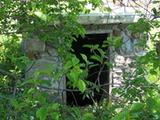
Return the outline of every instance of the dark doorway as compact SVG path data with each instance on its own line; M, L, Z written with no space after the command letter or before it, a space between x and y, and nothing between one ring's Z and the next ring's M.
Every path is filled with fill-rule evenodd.
M75 105L82 106L93 104L93 101L99 102L102 98L106 97L108 98L109 86L105 85L109 83L109 69L106 65L104 66L103 67L102 72L99 74L99 72L102 66L102 64L101 64L96 61L88 59L91 60L89 61L93 64L97 64L98 65L89 69L88 74L87 81L89 81L95 83L96 83L97 77L99 75L99 82L100 80L101 89L99 89L99 91L94 90L94 96L92 97L85 97L84 99L84 94L83 94L80 92L67 92L67 104L73 106ZM90 57L92 54L89 48L83 47L83 46L87 44L91 45L95 45L97 44L102 48L103 41L107 39L107 34L88 34L84 36L86 37L79 37L78 36L77 41L73 42L72 47L73 51L74 49L74 54L79 58L80 62L84 62L80 54L81 53L85 54L88 58L91 58ZM104 50L109 53L108 48L109 47L105 47ZM67 88L71 89L68 85Z

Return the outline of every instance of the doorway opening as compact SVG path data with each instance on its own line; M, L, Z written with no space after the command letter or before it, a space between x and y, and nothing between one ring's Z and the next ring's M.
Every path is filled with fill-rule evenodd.
M89 59L89 61L93 64L97 65L96 66L89 68L88 73L87 81L89 81L93 83L97 84L97 78L99 75L99 82L101 86L100 87L99 91L98 91L94 89L94 95L91 97L89 94L88 97L84 97L84 96L85 95L78 91L74 91L72 92L68 91L66 94L67 99L67 105L76 106L82 106L91 105L95 102L99 102L103 98L109 98L109 77L109 69L105 64L102 69L101 68L102 66L103 65L98 62L94 60ZM98 44L102 49L102 44L103 44L104 40L106 40L108 36L108 34L104 33L106 34L88 34L84 36L86 37L81 37L81 36L77 38L77 41L74 41L72 45L72 49L74 50L74 53L76 56L80 61L80 62L84 62L80 54L81 53L86 55L88 59L89 58L94 54L92 53L91 53L90 49L86 47L83 46L86 45L94 45ZM104 47L103 50L107 52L109 55L109 51L108 47ZM67 88L67 89L71 89L68 85ZM101 69L101 72L99 72L100 70Z

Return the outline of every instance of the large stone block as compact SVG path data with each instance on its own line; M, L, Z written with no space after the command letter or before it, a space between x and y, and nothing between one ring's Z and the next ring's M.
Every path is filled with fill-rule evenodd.
M62 72L62 63L60 57L59 57L57 52L52 45L48 45L43 41L39 40L39 39L36 35L32 35L31 38L28 38L22 41L22 49L25 54L31 59L31 63L27 65L26 69L25 70L25 76L26 80L33 79L38 81L39 80L43 82L37 85L37 89L38 89L41 91L45 91L49 96L49 101L55 101L61 103L65 103L66 101L66 92L64 91L66 87L66 83L65 77L61 75L58 77L56 77L58 73L59 75L61 70Z

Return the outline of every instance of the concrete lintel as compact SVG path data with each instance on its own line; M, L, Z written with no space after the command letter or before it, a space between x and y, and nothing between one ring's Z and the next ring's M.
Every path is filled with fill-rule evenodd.
M92 13L88 14L80 14L78 18L78 22L83 25L91 24L95 25L94 24L96 25L101 24L109 24L124 23L132 23L137 22L137 21L140 17L140 15L134 14L112 14L96 13Z

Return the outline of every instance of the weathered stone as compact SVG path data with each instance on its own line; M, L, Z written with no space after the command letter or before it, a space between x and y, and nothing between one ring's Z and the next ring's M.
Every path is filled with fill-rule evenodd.
M28 78L33 77L35 78L39 71L40 72L45 72L46 71L50 73L52 72L52 70L57 68L56 64L57 65L58 64L54 61L53 60L55 59L49 60L42 58L40 59L39 59L35 61L32 62L32 64L28 65L28 70L30 68L29 72L27 69L28 72L24 75Z
M26 80L31 79L40 80L44 81L36 87L40 90L42 91L46 91L49 95L49 97L50 101L54 101L62 103L65 103L66 101L65 93L64 89L66 88L65 81L65 77L63 76L60 77L62 78L55 78L55 75L57 72L62 70L62 66L60 58L59 58L56 50L51 46L47 46L45 42L40 40L39 39L36 35L31 35L30 38L26 39L22 41L22 49L25 54L32 60L32 63L28 65L27 66L26 70L25 75ZM38 56L40 57L36 57L36 54L40 55Z
M114 66L113 71L117 73L122 73L122 69L121 68L117 68L115 67Z
M121 64L125 63L125 58L124 57L120 55L116 55L115 58L115 62L117 63L121 63Z
M122 74L115 72L113 75L114 78L118 77L122 77Z
M55 79L54 78L55 73L60 70L62 66L60 62L61 61L56 61L53 59L47 59L41 58L43 59L39 59L33 62L33 64L29 65L28 66L29 71L25 73L26 79L32 79L43 80L47 82L39 85L42 86L38 88L41 90L46 91L49 95L50 99L51 99L58 102L63 103L65 102L65 92L62 90L64 90L66 86L65 85L65 77L62 76L61 78L57 80ZM49 87L49 91L48 89Z
M115 65L115 66L120 67L124 65L125 64L121 63L116 62Z
M44 42L39 40L39 38L35 36L35 37L27 39L22 41L22 47L24 52L26 53L30 51L34 51L43 52L45 51L45 43Z
M125 63L126 65L131 64L132 60L131 58L126 58Z

